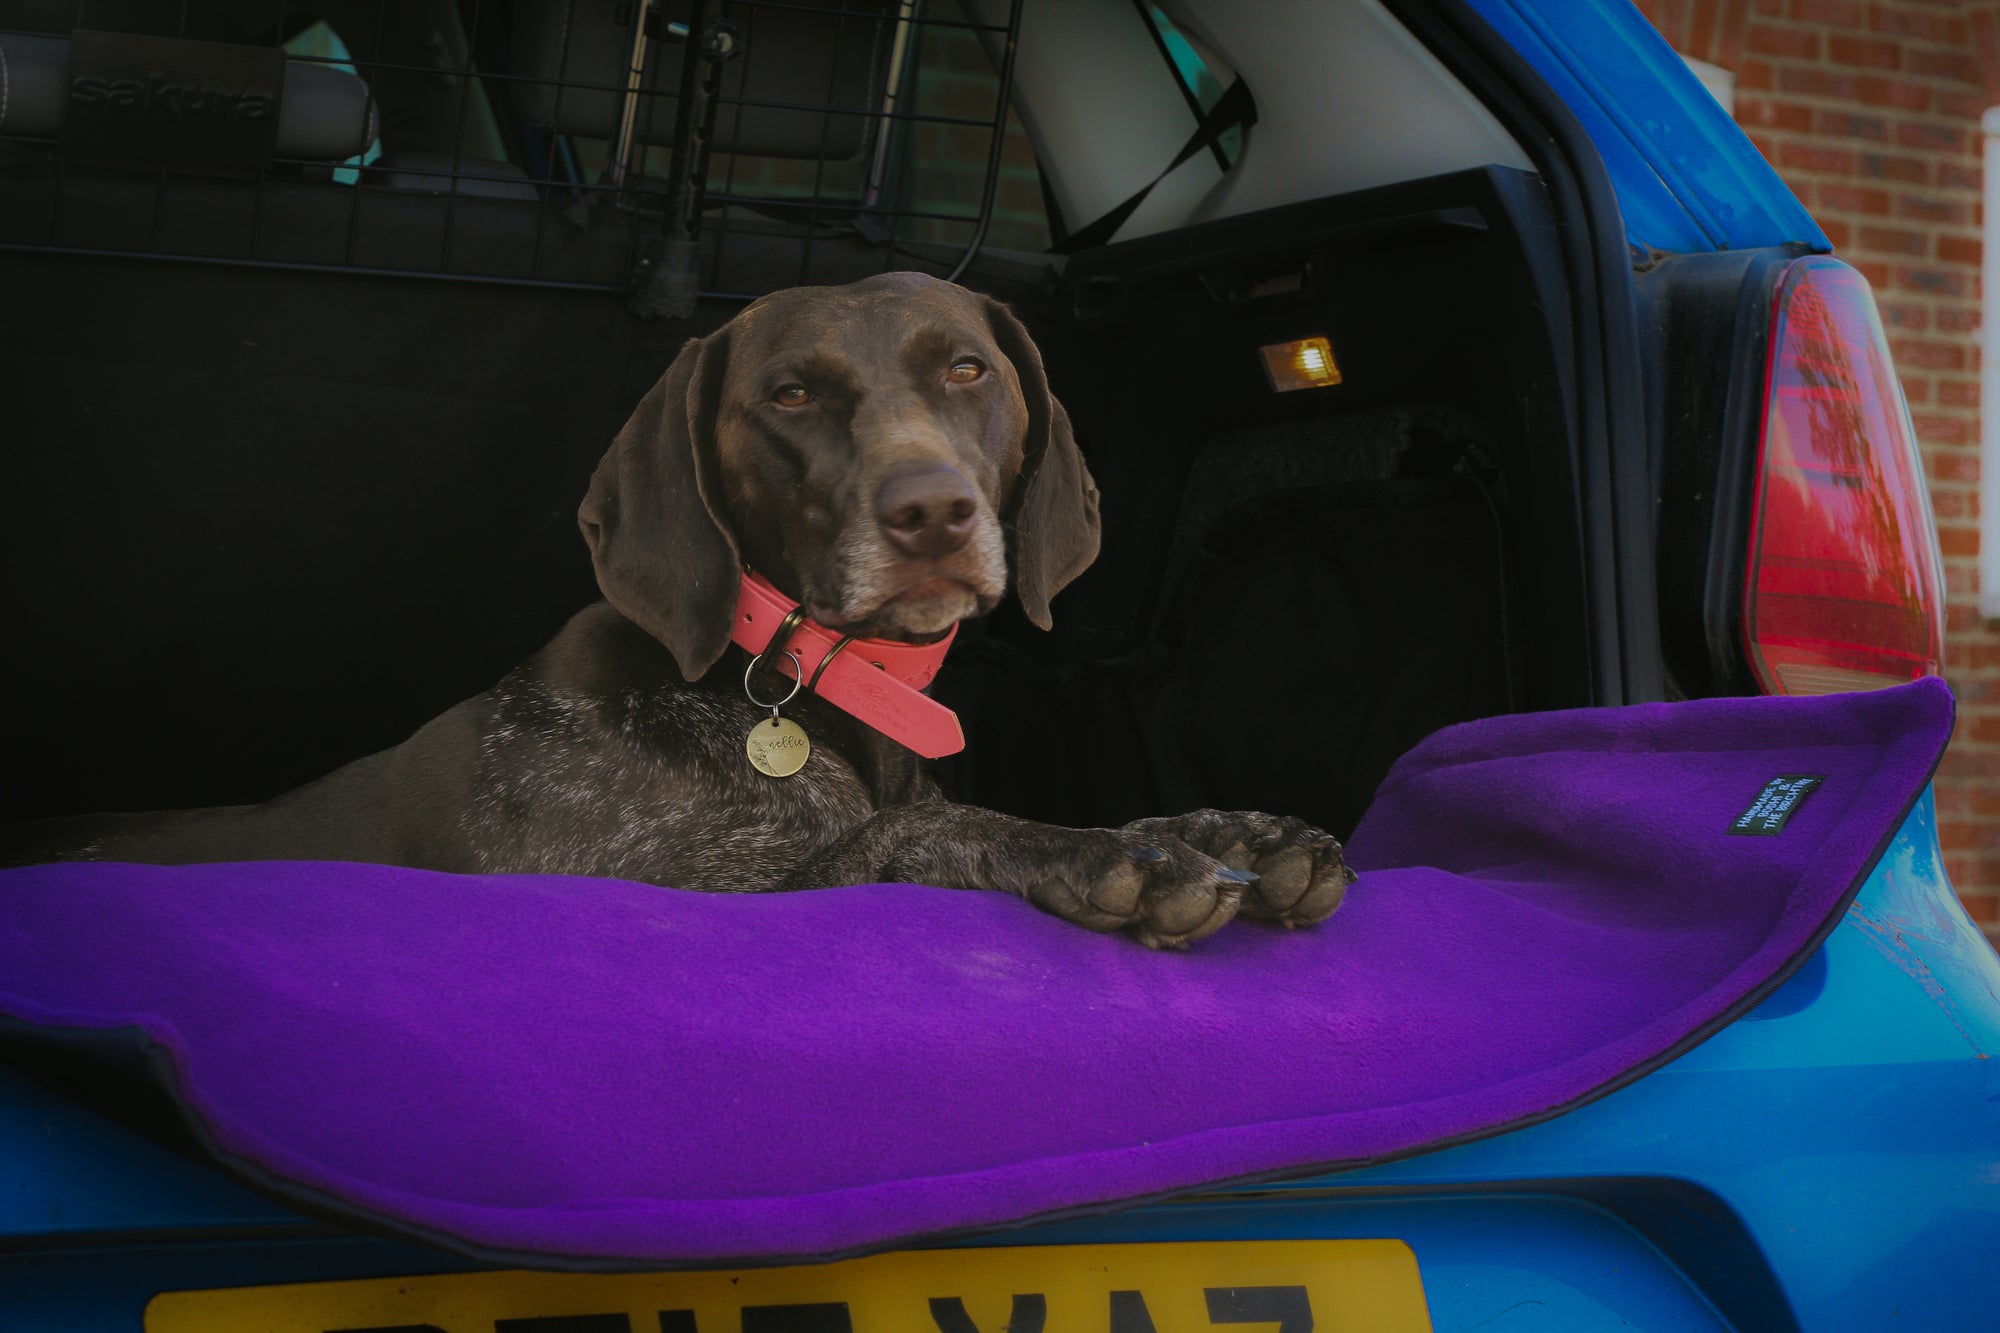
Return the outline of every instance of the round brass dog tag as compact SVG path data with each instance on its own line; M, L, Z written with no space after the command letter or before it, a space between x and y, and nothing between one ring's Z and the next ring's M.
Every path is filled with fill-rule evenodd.
M767 776L788 777L799 771L809 759L811 747L805 731L790 719L775 716L754 726L746 739L746 753L752 765Z

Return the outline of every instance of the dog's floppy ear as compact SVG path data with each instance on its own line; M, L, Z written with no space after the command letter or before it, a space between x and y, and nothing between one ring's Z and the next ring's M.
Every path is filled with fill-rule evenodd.
M1007 513L1014 533L1013 574L1017 596L1028 618L1041 629L1051 628L1050 600L1094 561L1100 545L1099 494L1076 445L1067 413L1050 392L1040 353L1020 321L998 301L985 298L991 332L1016 371L1027 406L1029 422L1021 471Z
M727 649L739 595L741 564L737 544L724 519L714 440L720 386L727 353L726 333L689 342L637 408L597 468L578 515L602 592L618 611L667 646L689 682L703 677Z

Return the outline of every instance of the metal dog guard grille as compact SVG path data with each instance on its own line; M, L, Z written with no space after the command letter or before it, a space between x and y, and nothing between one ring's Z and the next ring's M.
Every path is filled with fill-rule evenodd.
M1007 109L1020 0L1004 26L969 22L950 0L327 0L321 4L0 0L0 248L408 275L629 292L648 314L684 314L693 294L739 301L787 284L848 280L865 272L915 266L958 277L991 236L1005 156L1033 161ZM261 161L219 161L201 137L223 113L249 116L260 94L231 83L231 56L268 57L274 45L286 48L275 140ZM110 47L162 38L143 74L88 83L93 31L114 34ZM699 55L719 34L729 58L707 65ZM706 117L687 89L713 88ZM616 41L615 66L600 57Z

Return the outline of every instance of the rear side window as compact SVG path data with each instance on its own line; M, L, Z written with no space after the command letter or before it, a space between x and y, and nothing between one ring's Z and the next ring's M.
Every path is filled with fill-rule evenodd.
M1197 116L1205 116L1212 111L1233 79L1214 54L1203 50L1156 5L1146 5L1145 10L1163 57L1167 60ZM1242 126L1233 126L1221 135L1212 149L1217 165L1225 171L1241 157L1243 142Z
M282 46L288 56L319 62L332 69L358 79L350 52L338 33L325 20L315 20L308 26L285 41ZM372 139L361 153L351 156L332 172L332 180L344 184L356 184L360 179L360 169L378 160L382 151L379 139Z

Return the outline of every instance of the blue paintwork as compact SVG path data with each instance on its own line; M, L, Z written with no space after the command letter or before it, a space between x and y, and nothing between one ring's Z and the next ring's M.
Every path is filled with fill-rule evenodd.
M1572 111L1601 154L1623 213L1629 240L1642 247L1680 253L1801 243L1821 252L1832 248L1824 233L1788 187L1655 28L1626 0L1463 0L1521 56Z
M2000 1301L2000 1050L2000 962L1960 909L1940 865L1928 794L1908 817L1842 923L1804 968L1752 1012L1667 1066L1595 1102L1542 1124L1395 1163L999 1234L979 1244L1396 1235L1416 1250L1437 1329L1553 1331L1612 1328L1876 1333L1887 1328L1992 1330ZM425 1247L351 1235L303 1218L15 1077L0 1073L0 1143L21 1146L0 1174L0 1237L30 1244L0 1262L0 1324L9 1329L134 1330L147 1297L160 1289L463 1270L477 1265Z

